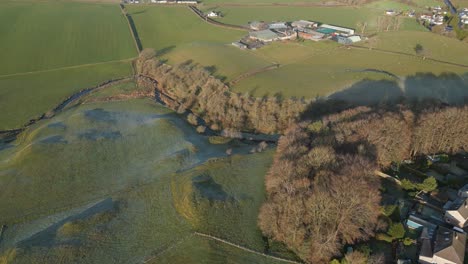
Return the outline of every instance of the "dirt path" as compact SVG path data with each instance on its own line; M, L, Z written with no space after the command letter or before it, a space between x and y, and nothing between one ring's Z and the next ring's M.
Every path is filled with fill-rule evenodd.
M219 242L235 247L244 251L245 251L258 255L268 258L283 262L289 263L302 264L301 262L291 260L273 256L247 248L243 246L236 244L220 238L210 235L198 232L194 232L194 235L205 238L218 241Z
M19 76L38 73L43 73L56 71L69 69L73 69L85 67L98 65L109 64L119 62L126 62L134 60L136 57L133 58L129 58L120 60L116 60L101 62L85 64L76 65L50 69L44 70L26 72L16 73L12 74L0 75L0 78L7 77Z
M250 29L246 28L248 27L245 27L237 25L226 24L212 19L206 16L205 15L203 12L196 7L194 6L189 6L189 9L193 11L196 15L204 21L210 24L217 26L232 29L245 31Z

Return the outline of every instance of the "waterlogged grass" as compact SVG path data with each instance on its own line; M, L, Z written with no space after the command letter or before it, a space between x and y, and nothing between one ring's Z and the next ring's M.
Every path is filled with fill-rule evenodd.
M84 64L126 59L137 56L136 48L133 43L129 29L118 5L100 4L91 4L71 2L47 2L43 1L37 2L31 1L23 2L1 1L0 6L0 34L2 38L0 45L0 75L10 74L51 69Z
M224 238L239 244L263 252L265 245L257 225L257 217L259 208L264 200L265 195L263 174L265 176L272 161L273 149L266 152L249 156L241 156L235 155L231 157L211 162L181 174L174 175L172 184L175 207L193 226L197 231Z
M252 146L234 141L216 146L209 143L209 137L200 135L179 116L147 99L100 103L91 103L94 99L127 91L133 84L127 83L96 92L81 106L71 108L48 120L41 121L28 129L16 142L0 146L0 192L0 223L9 224L0 246L0 260L8 259L14 263L138 263L148 260L152 263L215 263L226 262L253 263L276 263L270 259L243 251L234 247L194 236L193 231L207 232L263 252L264 243L256 224L258 209L264 198L264 176L272 159L273 150L256 154L248 154ZM203 178L193 181L200 174L209 175L213 181L205 184ZM228 148L232 148L233 156L228 158L225 153ZM228 198L224 201L210 201L218 196ZM181 205L181 199L189 199ZM195 218L187 217L191 212ZM288 255L282 251L279 255Z
M72 94L86 88L93 87L107 80L112 79L130 76L132 72L130 62L118 62L113 63L68 69L4 77L0 77L0 130L16 128L21 126L29 121L52 109Z

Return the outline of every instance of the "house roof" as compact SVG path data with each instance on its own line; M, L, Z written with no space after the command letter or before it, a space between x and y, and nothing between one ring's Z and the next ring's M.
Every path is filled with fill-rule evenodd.
M450 261L454 263L461 264L463 263L465 254L466 234L459 233L447 228L443 227L439 227L434 244L434 259L438 259Z
M468 218L468 203L467 198L460 198L456 200L455 200L447 210L447 211L451 211L451 214L455 216L463 218L463 220L467 220Z

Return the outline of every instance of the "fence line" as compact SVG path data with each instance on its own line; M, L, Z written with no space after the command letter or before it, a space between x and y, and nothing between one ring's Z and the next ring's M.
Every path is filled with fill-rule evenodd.
M218 241L223 243L237 248L254 254L262 256L267 258L276 259L274 260L290 263L299 264L303 264L300 262L283 258L270 255L260 252L253 250L237 244L228 241L224 239L220 238L210 235L198 232L194 232L195 235L206 238Z
M124 5L122 4L118 5L120 6L121 11L124 16L126 20L130 31L138 54L142 51L142 47L140 39L139 39L135 24L134 23L132 18L128 13L126 10Z

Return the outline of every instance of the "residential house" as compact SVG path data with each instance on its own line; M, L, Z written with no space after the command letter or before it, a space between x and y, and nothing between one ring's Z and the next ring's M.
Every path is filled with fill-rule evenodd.
M454 226L458 227L463 228L468 224L467 219L468 221L468 205L467 198L460 198L452 202L449 201L444 207L445 211L444 218L446 222Z
M465 185L461 188L458 190L458 196L462 198L468 198L468 184Z
M210 17L218 17L219 16L219 12L211 11L205 16Z
M466 235L465 233L460 233L454 230L439 226L434 241L428 234L423 232L420 237L421 249L419 256L419 263L424 264L463 264L465 255Z

